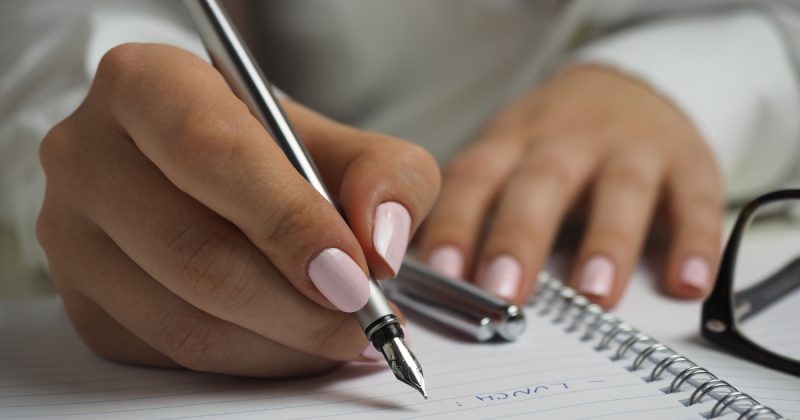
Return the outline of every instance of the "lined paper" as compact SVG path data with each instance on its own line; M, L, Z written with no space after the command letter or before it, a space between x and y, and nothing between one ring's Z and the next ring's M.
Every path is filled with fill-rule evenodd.
M635 417L696 419L710 408L709 404L686 407L679 401L688 397L690 390L667 396L662 390L668 383L667 379L652 383L644 382L643 373L627 371L630 360L611 362L608 353L599 352L544 318L529 316L527 333L516 343L476 344L442 336L417 325L410 326L413 346L423 366L431 398L426 401L408 387L396 381L385 367L369 364L349 364L331 373L307 379L277 381L235 378L217 375L124 366L103 360L88 350L71 330L56 299L0 303L0 329L3 339L0 349L0 418L151 418L174 419L205 418L404 418L526 418L537 415L549 418L628 418ZM741 382L752 384L752 388L742 387L757 396L758 387L783 386L783 390L762 390L776 399L763 402L778 408L778 399L785 397L784 406L791 410L800 405L800 381L759 380L767 374L749 364L740 372ZM740 379L731 377L731 381L739 387ZM797 411L784 414L796 416Z

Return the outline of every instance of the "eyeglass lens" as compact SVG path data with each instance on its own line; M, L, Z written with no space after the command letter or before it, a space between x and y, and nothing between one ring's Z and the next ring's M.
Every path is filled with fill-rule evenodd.
M737 260L733 273L733 305L737 328L747 338L772 352L794 360L800 360L800 200L794 199L766 203L759 207L751 217L740 242Z

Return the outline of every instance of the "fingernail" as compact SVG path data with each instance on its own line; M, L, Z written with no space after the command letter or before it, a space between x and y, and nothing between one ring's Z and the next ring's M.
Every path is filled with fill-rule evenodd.
M706 290L710 281L710 269L709 265L703 257L694 256L687 259L684 263L681 272L681 280L683 283L702 291Z
M462 277L463 259L461 252L456 247L447 245L436 248L430 255L428 259L428 265L434 270L446 276L457 278Z
M371 342L368 342L367 345L361 354L362 357L375 361L380 361L385 359L383 355L377 350Z
M502 255L495 258L488 267L481 277L481 287L490 292L500 297L510 300L516 296L521 282L522 268L518 261L513 257L506 255Z
M579 291L584 294L601 297L606 297L610 295L612 290L615 273L615 269L613 264L607 257L598 257L590 258L584 266L579 286Z
M386 202L379 205L376 210L373 237L373 243L377 252L397 275L407 249L411 224L411 218L409 212L400 204L396 202Z
M336 307L341 311L350 313L361 309L367 302L369 298L369 285L367 277L359 266L348 254L337 248L327 248L311 261L308 272L309 277L320 292Z

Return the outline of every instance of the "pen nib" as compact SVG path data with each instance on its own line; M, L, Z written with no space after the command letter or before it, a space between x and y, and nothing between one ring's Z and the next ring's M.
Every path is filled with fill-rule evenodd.
M383 344L382 351L388 363L396 378L417 390L425 399L429 399L426 392L422 369L416 358L406 345L402 338L396 337Z

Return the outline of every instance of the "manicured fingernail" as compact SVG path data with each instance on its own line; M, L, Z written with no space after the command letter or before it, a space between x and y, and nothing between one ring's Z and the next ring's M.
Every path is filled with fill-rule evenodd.
M395 275L398 273L407 249L410 232L411 222L411 218L409 212L400 204L396 202L386 202L379 205L376 210L373 237L373 243L377 252L391 268Z
M343 312L354 312L362 308L367 302L369 298L369 286L368 279L360 267L348 254L337 248L327 248L311 261L308 272L309 277L320 292L335 306Z
M584 294L601 297L606 297L610 295L613 287L615 272L615 268L612 262L608 258L598 256L590 259L584 266L579 285L579 291Z
M378 361L385 360L384 356L373 346L373 344L368 342L367 346L365 348L361 354L363 357L374 361Z
M521 282L522 270L520 263L513 257L506 255L502 255L495 258L489 265L481 277L480 284L482 288L500 297L511 300L516 296Z
M681 272L681 281L685 284L705 292L710 282L710 269L709 265L703 257L694 256L687 259L684 263Z
M428 265L434 270L446 276L457 278L462 277L463 263L463 257L461 253L456 247L447 245L436 248L430 255L428 259Z

